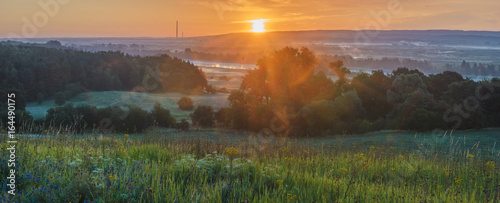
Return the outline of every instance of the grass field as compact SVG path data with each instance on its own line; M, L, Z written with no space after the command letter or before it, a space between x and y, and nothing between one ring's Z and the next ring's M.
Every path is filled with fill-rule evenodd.
M187 95L176 93L155 94L132 92L110 91L104 92L89 92L80 94L65 102L68 104L72 104L75 106L84 104L98 107L99 108L103 108L114 105L121 106L128 104L135 104L146 110L151 110L156 102L160 103L164 108L168 109L177 120L188 119L189 115L193 111L182 111L178 109L177 101L183 96L187 96L191 98L195 106L202 105L209 105L217 109L228 105L227 96L229 95L220 93L216 94ZM54 102L54 100L47 100L40 104L33 102L28 104L26 108L35 119L44 118L48 110L57 106Z
M154 129L140 135L117 134L104 136L98 134L82 136L59 134L50 130L43 135L20 137L18 148L18 194L14 197L3 194L1 201L36 202L423 202L498 202L500 198L500 179L498 167L499 155L495 145L484 145L467 138L463 140L461 132L442 134L440 141L429 142L425 135L407 136L384 132L373 135L378 141L368 139L369 135L363 135L306 140L271 137L264 138L251 135L241 135L236 139L229 139L233 136L200 131L183 133ZM7 152L2 151L1 176L7 176ZM477 134L494 134L499 131L478 131ZM2 190L6 191L5 182L1 182ZM3 139L1 148L6 149Z
M202 105L208 105L212 106L216 109L223 107L228 106L227 98L229 94L225 93L193 95L186 95L178 93L170 93L158 94L118 91L105 91L101 92L88 92L80 94L68 100L67 104L79 105L83 104L95 106L102 108L113 105L122 106L129 104L135 104L146 110L151 110L156 102L160 103L163 107L171 111L172 115L178 120L185 119L189 119L189 115L193 111L182 111L178 109L177 101L184 96L192 98L195 106ZM218 89L225 88L229 91L238 89L246 70L228 69L219 68L203 67L203 71L206 73L208 84L213 85ZM44 118L48 110L57 106L52 98L44 101L40 104L33 102L28 103L26 109L36 119Z

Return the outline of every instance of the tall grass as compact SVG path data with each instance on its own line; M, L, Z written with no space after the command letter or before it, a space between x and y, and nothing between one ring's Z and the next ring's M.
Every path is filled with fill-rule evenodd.
M351 143L331 145L315 145L281 137L265 138L254 136L241 140L233 140L224 135L212 136L189 132L180 135L166 134L156 130L140 135L112 134L108 135L94 134L79 137L62 129L53 128L36 136L20 136L18 141L17 196L7 195L6 179L2 178L2 201L33 202L421 202L500 202L500 179L498 167L498 156L494 151L482 149L476 144L471 148L460 145L461 141L449 134L447 141L439 145L420 142L415 149L410 149L405 141L394 141L374 146ZM7 166L6 143L1 141L2 157L0 161L1 175L7 177Z

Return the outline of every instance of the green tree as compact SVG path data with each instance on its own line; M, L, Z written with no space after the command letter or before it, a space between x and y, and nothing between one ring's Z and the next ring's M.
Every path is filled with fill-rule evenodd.
M60 92L56 93L54 97L55 101L55 104L60 106L65 104L66 101L65 96L63 92Z
M44 98L43 93L39 92L37 95L37 100L38 104L41 104L43 102Z
M197 125L205 127L212 127L214 124L214 112L211 106L198 106L190 116L194 125Z
M173 117L168 109L164 109L159 103L155 103L155 104L151 113L152 118L156 123L158 126L163 127L175 127L176 121L174 117Z

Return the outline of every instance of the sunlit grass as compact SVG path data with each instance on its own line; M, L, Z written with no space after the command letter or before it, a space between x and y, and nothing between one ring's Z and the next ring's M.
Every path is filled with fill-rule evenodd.
M437 202L498 202L500 193L498 162L498 156L478 155L478 151L458 154L450 151L465 151L452 146L446 151L435 151L433 155L422 151L409 151L396 142L381 146L336 145L332 147L316 147L284 138L277 138L259 143L249 141L229 142L221 136L216 142L212 137L186 135L173 139L169 135L150 133L142 136L123 134L77 138L70 135L45 135L48 137L23 137L19 140L18 193L15 197L2 193L2 201L7 199L22 202L182 202L406 202L432 201ZM2 177L7 175L6 152L2 151L1 167ZM6 183L1 182L4 192ZM2 150L7 147L2 143Z

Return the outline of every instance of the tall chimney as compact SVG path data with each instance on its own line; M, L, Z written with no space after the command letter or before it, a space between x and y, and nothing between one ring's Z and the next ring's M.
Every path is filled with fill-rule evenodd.
M176 21L176 38L178 38L178 21Z

